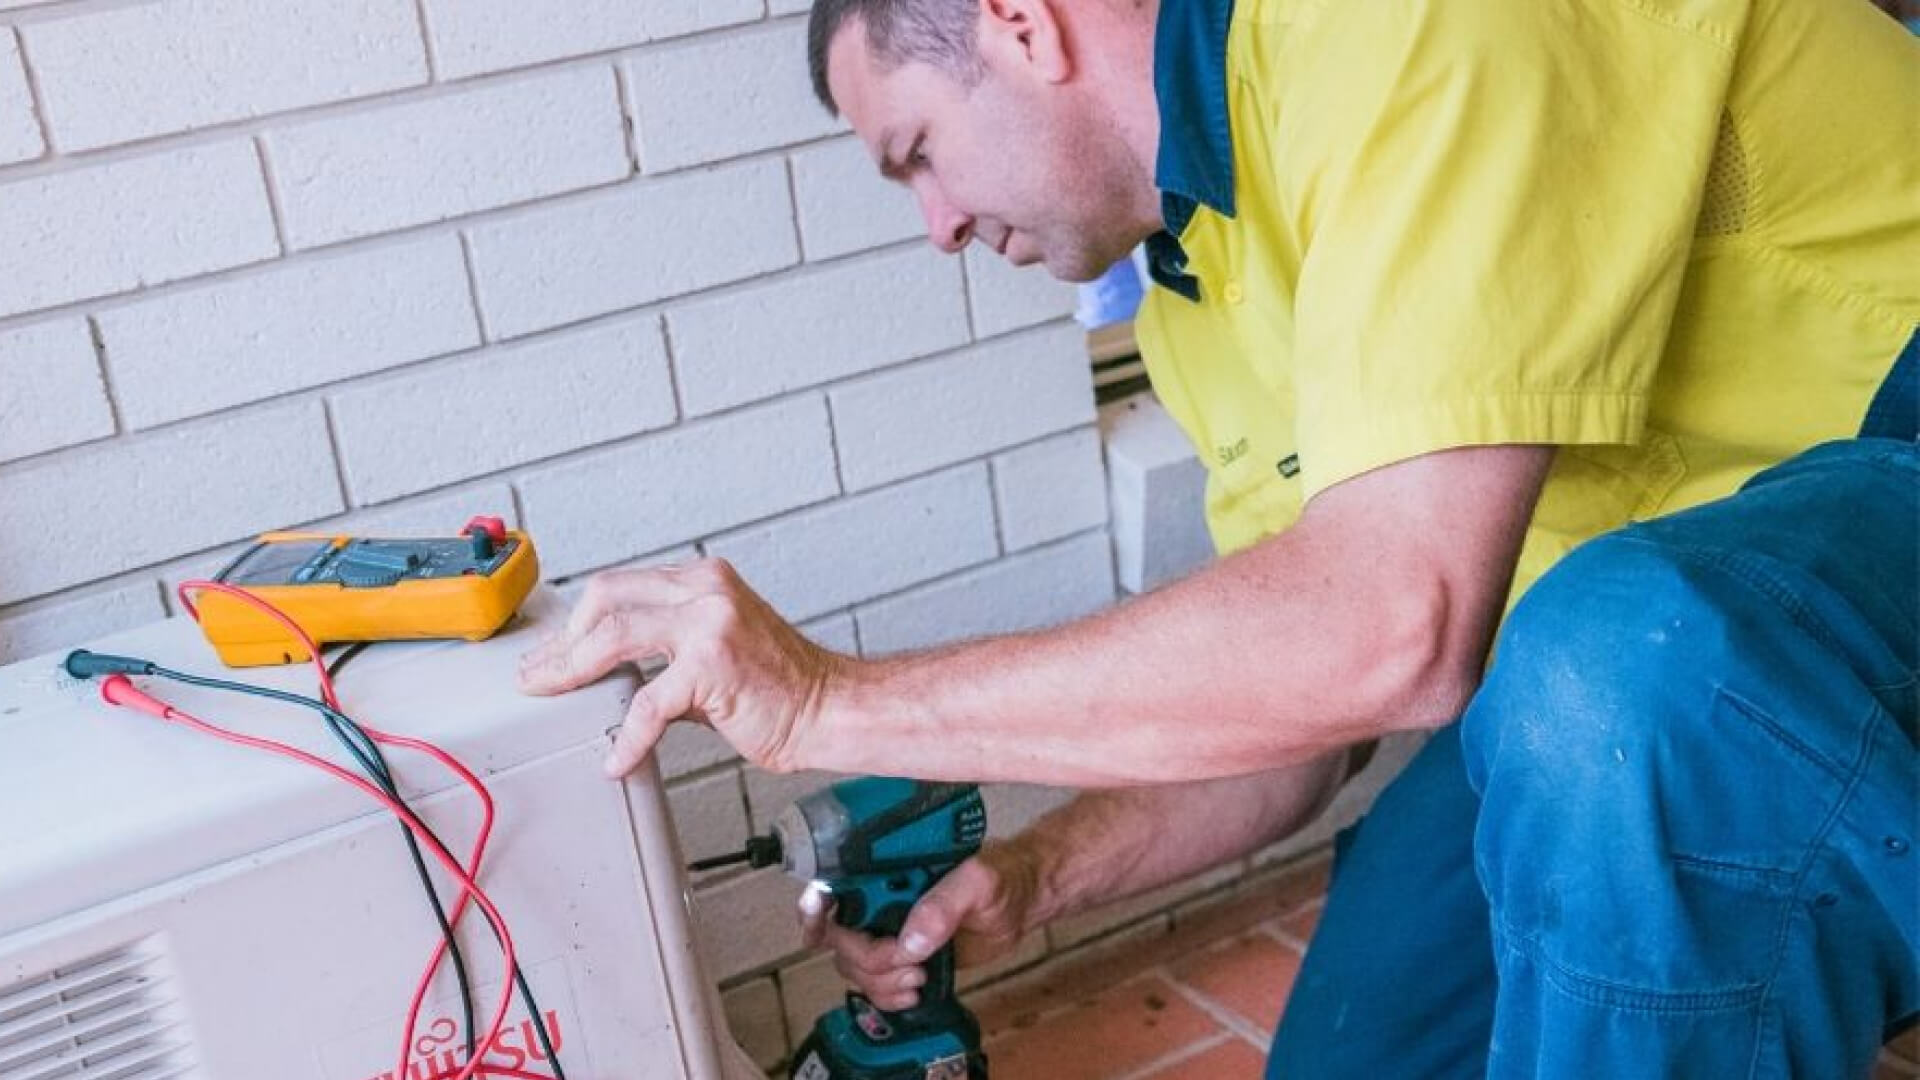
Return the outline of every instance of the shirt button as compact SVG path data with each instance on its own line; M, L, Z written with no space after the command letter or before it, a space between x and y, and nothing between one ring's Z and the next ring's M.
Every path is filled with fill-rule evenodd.
M1228 281L1224 286L1222 292L1223 299L1230 304L1240 304L1244 298L1243 290L1237 281Z

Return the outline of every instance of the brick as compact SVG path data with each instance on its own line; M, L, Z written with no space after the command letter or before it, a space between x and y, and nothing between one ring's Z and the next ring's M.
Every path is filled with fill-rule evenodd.
M56 173L0 185L0 268L0 317L175 280L273 257L279 250L257 157L250 142L236 142L197 147Z
M693 910L710 976L722 981L770 966L801 949L801 944L796 904L803 885L775 868L732 877L694 893Z
M365 111L273 132L265 138L289 246L304 248L434 221L616 181L629 174L623 121L612 69L598 66L562 71L426 101Z
M563 3L528 3L523 0L425 0L426 19L437 72L443 78L457 78L563 58L597 53L759 18L762 9L758 0L650 0L645 4L622 0L569 0Z
M1040 266L1016 267L998 254L980 244L972 244L965 250L964 259L975 332L979 338L995 336L1017 329L1067 317L1074 312L1077 295L1073 285L1053 278Z
M844 482L852 490L868 488L1085 423L1095 418L1090 375L1081 333L1072 325L1026 333L984 346L861 379L833 390L830 395Z
M729 1028L734 1038L761 1069L770 1069L786 1056L788 1045L781 997L772 977L764 977L723 991L721 997Z
M39 464L0 475L0 521L34 521L35 528L12 530L0 553L0 604L33 597L199 551L271 528L339 512L341 505L320 408L315 403L261 410L213 424L191 425L151 436L113 442L63 455L53 465Z
M1206 472L1183 433L1159 403L1148 395L1137 395L1102 408L1100 421L1106 452L1112 525L1118 576L1122 587L1135 594L1150 591L1189 573L1213 559L1214 549L1205 521Z
M473 228L470 234L476 281L488 327L498 336L510 337L672 297L777 269L797 260L784 173L778 162L754 162L648 183L632 184Z
M335 430L350 493L356 502L378 502L660 427L675 420L675 405L658 321L650 317L544 339L535 344L487 352L415 374L353 386L332 399Z
M1107 522L1107 484L1099 432L1091 427L1053 437L994 457L992 464L996 501L1005 549L1016 551L1101 525Z
M848 986L834 967L832 954L823 952L778 972L787 1028L795 1045L806 1038L821 1015L844 1004Z
M511 489L505 482L493 481L474 484L447 491L359 510L318 524L317 528L373 537L453 535L473 516L498 516L511 528L518 527Z
M668 798L684 857L690 861L739 850L748 836L748 824L739 775L736 770L728 770L716 775L676 782L669 787Z
M736 759L738 755L720 735L704 724L689 721L672 724L655 747L654 753L662 776L670 779Z
M1001 560L937 583L863 606L855 614L868 656L915 650L966 639L1051 626L1096 612L1112 602L1114 589L1108 541L1104 532L1093 532L1026 554Z
M805 257L811 261L825 259L920 236L925 226L913 199L906 189L881 177L873 159L859 139L848 137L793 151L791 160L797 215Z
M83 150L328 102L368 96L426 82L428 68L411 0L166 0L27 25L21 29L36 70L53 139L62 151Z
M837 614L805 624L799 628L802 633L817 644L834 651L850 655L858 654L859 646L853 618L848 614Z
M846 777L840 774L817 770L808 770L791 773L775 773L749 765L743 771L749 817L754 833L765 833L780 813L803 797L818 791Z
M626 61L626 79L643 171L657 173L822 137L842 126L814 100L808 75L804 21L790 20L768 26L650 48Z
M811 5L810 0L768 0L768 11L771 16L776 17L810 11Z
M953 470L866 495L843 500L709 541L708 553L731 560L747 581L789 619L803 619L901 589L994 557L995 543L983 465Z
M966 344L967 329L957 268L931 252L912 251L868 258L789 276L778 282L692 302L669 311L668 322L683 401L691 415L711 412Z
M452 236L438 237L276 267L207 287L136 302L101 313L97 318L124 422L137 429L364 374L476 345L479 338L458 244Z
M818 397L800 397L677 428L569 462L528 471L518 484L529 526L544 542L543 560L550 576L562 577L629 559L828 498L836 491L826 413Z
M53 604L27 612L0 612L0 664L11 663L47 653L65 650L92 639L166 617L156 582L142 580L82 595L62 598Z
M0 333L0 462L112 435L115 426L86 322L76 318L32 325Z
M37 158L46 152L17 41L11 28L0 26L0 165Z

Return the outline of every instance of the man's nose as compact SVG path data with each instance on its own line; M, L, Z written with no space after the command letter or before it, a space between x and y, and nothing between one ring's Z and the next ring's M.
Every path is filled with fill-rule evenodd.
M922 185L919 195L920 207L926 223L930 241L944 252L954 254L963 250L972 238L975 219L946 202L931 185Z

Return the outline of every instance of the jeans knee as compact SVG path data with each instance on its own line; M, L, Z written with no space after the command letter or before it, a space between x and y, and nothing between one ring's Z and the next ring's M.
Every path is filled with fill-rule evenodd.
M1670 733L1677 695L1712 693L1710 654L1724 638L1725 609L1715 596L1717 585L1681 551L1624 534L1610 534L1578 548L1535 584L1509 617L1495 644L1493 663L1465 715L1462 731L1470 779L1481 791L1496 760L1517 768L1554 793L1569 797L1593 781L1617 789L1626 748Z

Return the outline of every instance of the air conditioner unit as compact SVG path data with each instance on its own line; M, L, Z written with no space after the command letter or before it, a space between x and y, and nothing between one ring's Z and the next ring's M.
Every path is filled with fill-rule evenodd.
M464 1047L454 978L443 963L402 1075L395 1074L408 999L440 934L393 818L364 795L313 769L101 702L97 685L68 678L52 655L0 668L0 1080L420 1080ZM599 766L635 685L619 676L558 698L526 698L515 687L517 659L565 610L546 592L536 592L513 627L485 643L390 643L371 648L339 673L344 710L364 724L437 742L489 783L499 815L480 881L506 919L569 1080L759 1077L725 1032L716 994L696 953L679 853L659 779L649 766L622 784L605 779ZM279 703L140 679L157 696L209 721L345 761L314 713ZM314 674L305 666L225 672L190 621L175 619L76 646L152 659L166 666L312 694ZM438 764L405 751L388 752L401 791L455 852L463 855L479 816L475 798ZM460 929L483 1027L504 976L499 950L477 910ZM551 1076L519 1000L487 1061Z

